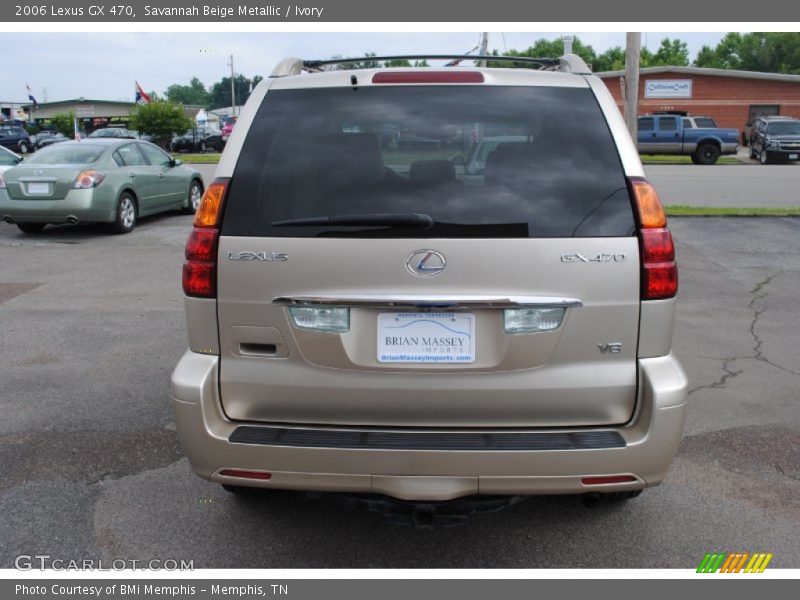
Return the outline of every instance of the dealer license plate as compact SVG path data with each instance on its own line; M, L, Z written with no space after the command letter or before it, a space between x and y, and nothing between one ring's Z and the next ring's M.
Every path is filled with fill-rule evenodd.
M475 315L471 313L451 312L401 312L397 313L379 313L377 324L377 360L382 363L472 363L475 359Z
M50 193L49 184L45 182L32 182L27 184L27 188L28 194L33 195L46 195Z

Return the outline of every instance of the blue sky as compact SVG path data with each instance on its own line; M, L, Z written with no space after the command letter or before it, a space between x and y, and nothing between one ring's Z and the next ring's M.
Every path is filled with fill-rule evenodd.
M267 75L280 59L289 56L308 58L326 58L332 55L361 55L367 52L398 54L421 51L433 53L464 53L477 44L480 33L269 33L225 33L3 33L0 37L0 59L4 65L0 101L27 101L25 83L29 84L39 102L76 98L116 100L133 98L134 80L138 80L145 90L163 92L171 83L187 83L194 75L209 86L229 73L228 56L233 53L236 70L248 76ZM703 44L716 45L724 33L650 33L642 34L648 48L656 50L662 37L679 37L687 42L692 59ZM515 33L490 33L490 49L525 49L540 37L555 38L567 33ZM600 52L610 47L625 44L625 33L582 33L577 36Z

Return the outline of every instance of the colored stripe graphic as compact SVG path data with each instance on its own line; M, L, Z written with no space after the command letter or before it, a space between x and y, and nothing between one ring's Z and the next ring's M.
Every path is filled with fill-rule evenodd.
M732 553L724 553L717 552L713 553L706 553L700 563L696 571L698 573L739 573L743 571L745 573L763 573L773 556L773 553L755 553L751 554L746 552Z

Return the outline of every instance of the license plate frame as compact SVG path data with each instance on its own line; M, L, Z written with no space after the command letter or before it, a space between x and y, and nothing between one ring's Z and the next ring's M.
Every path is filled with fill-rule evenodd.
M377 338L376 358L380 364L469 364L475 362L476 346L475 326L476 320L474 313L441 311L443 312L382 312L378 314L376 322Z

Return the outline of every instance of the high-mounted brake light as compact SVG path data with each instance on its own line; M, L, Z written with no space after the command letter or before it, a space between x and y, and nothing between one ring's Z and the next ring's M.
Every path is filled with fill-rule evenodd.
M425 84L448 83L484 83L484 78L483 73L476 71L460 71L456 70L444 71L432 71L427 70L421 71L380 72L373 75L372 84Z
M666 226L666 215L657 193L650 183L640 178L630 178L631 189L638 213L639 233L641 253L641 300L650 300L670 298L676 296L678 285L678 274L672 237Z
M215 179L206 191L194 218L194 227L186 243L185 254L186 260L183 266L182 279L183 289L186 296L205 298L216 298L216 281L217 251L219 236L219 226L225 196L229 179Z

